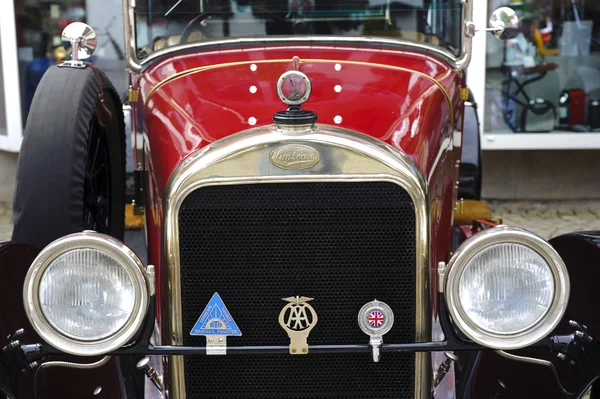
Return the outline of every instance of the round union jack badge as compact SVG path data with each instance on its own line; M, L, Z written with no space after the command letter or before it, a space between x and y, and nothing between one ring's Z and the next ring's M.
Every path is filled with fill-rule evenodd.
M377 328L381 327L384 323L385 319L384 314L380 311L376 310L369 313L368 320L371 327Z
M372 336L381 336L387 333L392 327L394 320L394 316L390 307L386 303L375 300L364 305L359 312L358 317L358 322L361 329L365 334Z

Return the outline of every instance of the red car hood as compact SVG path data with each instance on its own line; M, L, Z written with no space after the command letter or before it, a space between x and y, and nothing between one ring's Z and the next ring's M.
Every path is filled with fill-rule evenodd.
M302 108L318 113L318 123L336 125L369 135L401 149L412 158L427 176L432 172L442 144L446 146L453 129L449 125L457 115L459 101L458 90L462 77L446 64L433 57L417 53L366 48L341 48L322 46L285 47L224 50L188 53L172 56L151 66L139 79L140 100L143 104L149 149L152 153L152 170L160 197L172 172L185 157L211 143L232 134L257 126L272 124L272 115L286 108L276 94L276 85L279 75L292 68L292 58L297 55L301 61L299 69L308 75L312 83L312 95Z
M413 159L427 180L429 201L431 236L429 258L431 266L447 260L454 204L453 193L457 177L456 161L459 156L453 133L460 114L459 89L464 77L442 61L424 54L371 48L342 48L320 45L202 51L170 56L148 68L135 83L134 89L139 90L139 99L134 109L137 114L136 130L147 132L146 148L150 177L147 202L148 218L149 262L160 266L163 258L161 252L164 191L172 172L186 157L213 142L232 134L254 127L272 124L272 115L286 108L276 93L276 84L280 75L293 67L292 60L295 55L301 59L300 68L312 81L312 95L302 108L318 113L318 123L341 126L379 139L401 150ZM157 280L162 281L163 268L157 268ZM437 291L435 278L432 282L432 293ZM160 299L162 289L159 284L157 294Z

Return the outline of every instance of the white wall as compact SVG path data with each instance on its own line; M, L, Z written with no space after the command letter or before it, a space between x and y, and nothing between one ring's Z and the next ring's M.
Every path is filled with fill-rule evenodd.
M600 180L597 175L600 168L600 158L597 150L533 150L531 151L485 151L483 157L483 185L482 196L486 199L527 200L559 200L582 199L600 199Z
M0 151L0 202L8 203L12 203L13 199L18 154Z

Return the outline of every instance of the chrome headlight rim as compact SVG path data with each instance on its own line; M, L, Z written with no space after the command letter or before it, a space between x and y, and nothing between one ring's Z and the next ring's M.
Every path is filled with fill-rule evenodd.
M520 349L531 345L541 340L554 330L562 318L567 306L570 289L570 282L567 269L561 257L548 242L531 232L521 229L502 225L481 232L465 241L456 251L449 262L444 291L448 310L455 324L469 339L481 345L494 349L505 350ZM534 251L543 258L550 270L553 278L554 288L553 298L549 307L544 314L531 326L514 333L503 334L490 332L478 326L469 319L460 302L459 295L460 278L473 257L481 251L497 244L517 244L522 245Z
M139 330L146 316L149 303L150 282L144 267L142 263L135 253L120 241L110 236L90 231L67 235L60 238L51 243L42 250L32 263L25 278L23 293L24 306L28 318L37 334L49 344L66 353L81 356L93 356L105 354L121 347L134 337ZM132 279L134 291L134 306L128 319L121 328L112 334L103 338L94 340L78 338L60 331L45 316L40 303L39 290L41 280L46 270L55 259L66 253L78 249L94 249L105 253L116 259Z

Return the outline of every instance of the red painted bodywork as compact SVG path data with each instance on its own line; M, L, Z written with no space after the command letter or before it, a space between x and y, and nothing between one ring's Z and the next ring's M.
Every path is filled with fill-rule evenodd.
M176 168L186 157L213 142L249 128L272 124L272 116L286 107L277 96L276 83L279 76L292 68L292 58L297 55L301 60L300 69L310 77L313 87L312 96L302 107L316 112L319 117L318 123L341 126L374 137L399 149L411 157L422 171L428 182L431 217L431 240L430 265L447 260L449 250L457 173L456 162L460 156L460 140L454 137L454 126L461 127L462 107L458 93L465 77L442 61L422 53L371 48L340 48L320 45L316 46L230 49L217 51L197 51L168 57L156 63L134 79L134 87L140 94L136 109L136 131L144 133L150 184L147 195L149 254L149 263L162 265L162 203L167 182ZM207 69L172 80L153 91L159 82L190 69L216 65L220 67ZM438 81L448 94L452 107L440 88L422 73ZM163 267L157 267L157 278L162 281ZM334 123L335 116L342 116L342 123ZM256 70L252 70L250 62L256 62ZM256 124L249 123L250 118L255 118ZM403 69L391 69L386 66L395 66ZM257 92L250 92L253 85ZM341 91L334 88L341 85Z

